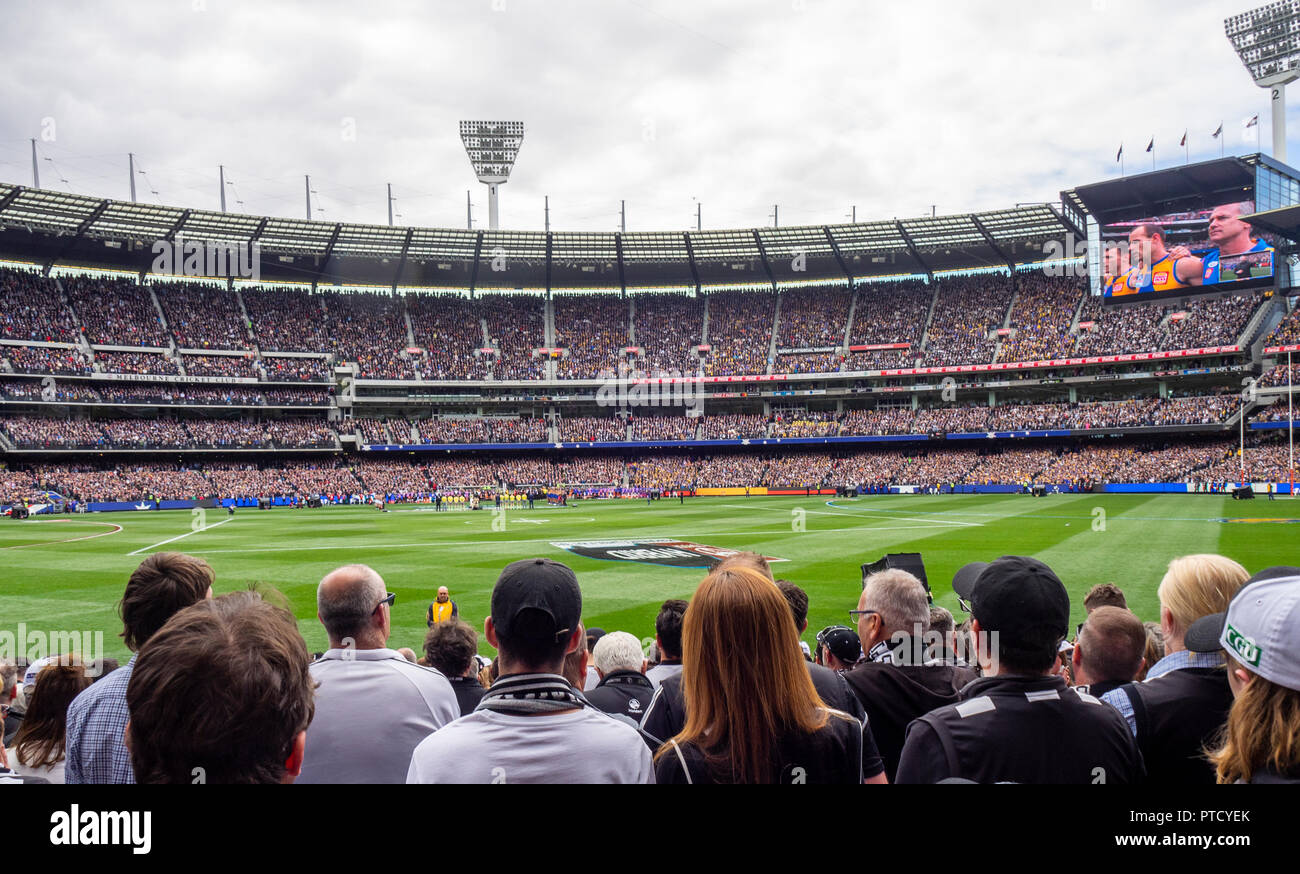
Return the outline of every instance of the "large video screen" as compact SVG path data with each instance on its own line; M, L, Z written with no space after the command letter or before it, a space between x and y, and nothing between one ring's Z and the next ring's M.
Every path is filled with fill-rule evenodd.
M1235 289L1271 286L1274 280L1275 256L1273 241L1242 219L1256 212L1252 201L1238 201L1200 210L1122 221L1101 226L1102 281L1101 290L1105 303L1121 304L1223 290L1226 285Z

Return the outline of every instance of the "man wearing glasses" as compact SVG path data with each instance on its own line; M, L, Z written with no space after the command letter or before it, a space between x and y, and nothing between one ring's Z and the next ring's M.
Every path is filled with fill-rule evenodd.
M930 605L926 589L918 578L902 569L889 569L867 577L856 610L849 611L851 620L855 621L865 658L842 676L864 707L890 782L894 782L909 722L932 709L957 701L961 686L975 678L974 671L949 664L925 664L924 634L928 630Z
M338 568L323 578L318 589L318 617L328 633L330 648L309 669L319 686L316 691L316 713L307 733L302 771L297 783L404 783L413 750L424 738L461 715L453 689L442 672L410 663L387 644L391 629L391 609L396 596L387 592L381 575L363 564Z

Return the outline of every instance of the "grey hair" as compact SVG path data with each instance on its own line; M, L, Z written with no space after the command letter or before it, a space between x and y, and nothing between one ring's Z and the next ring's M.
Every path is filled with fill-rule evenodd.
M597 642L593 651L593 656L596 668L605 675L618 670L626 670L639 671L645 658L639 640L628 632L616 631L605 635Z
M323 578L318 590L318 614L331 640L342 640L349 637L355 638L365 627L369 618L386 594L384 582L378 573L366 565L357 564L340 567ZM338 574L347 578L348 586L333 586L332 598L325 595L325 581Z
M867 578L864 588L866 606L879 612L883 623L885 636L889 637L898 632L913 633L917 625L923 633L929 626L930 609L924 586L917 577L904 570L893 568L874 574Z

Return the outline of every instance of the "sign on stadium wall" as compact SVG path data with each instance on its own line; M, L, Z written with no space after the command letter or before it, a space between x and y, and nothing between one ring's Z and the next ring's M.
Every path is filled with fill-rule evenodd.
M133 382L197 383L203 383L214 384L219 383L256 384L260 382L254 377L189 376L150 374L134 374L94 372L89 375L92 380L99 380Z
M862 352L883 351L906 350L911 348L911 343L892 343L890 344L875 344L851 345L848 347L850 352L857 353Z
M740 550L708 546L692 542L667 539L620 541L553 542L552 546L586 557L602 560L625 561L683 568L711 569L725 559L737 554ZM788 560L774 557L766 557L769 562Z
M794 347L778 348L777 355L791 355L821 353L832 353L838 351L839 347L833 346L821 346L817 347Z

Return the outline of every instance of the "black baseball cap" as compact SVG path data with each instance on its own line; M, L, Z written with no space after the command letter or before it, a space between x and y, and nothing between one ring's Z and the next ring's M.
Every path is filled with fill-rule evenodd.
M1191 623L1184 635L1184 644L1189 651L1206 653L1219 651L1222 647L1220 640L1226 623L1227 611L1205 615ZM1248 585L1263 581L1287 577L1300 576L1300 568L1288 566L1275 566L1260 571L1248 579L1234 594L1230 602L1236 599Z
M560 642L574 631L580 623L582 604L581 591L575 574L567 565L545 558L535 558L513 562L503 570L494 587L491 598L491 619L497 631L508 638Z
M1036 650L1050 645L1054 646L1069 633L1070 598L1063 584L1051 568L1037 559L1021 556L1004 556L991 563L971 563L960 569L954 577L953 587L958 596L970 603L972 615L985 631L999 631L1003 646L1015 650Z
M850 664L854 664L862 658L862 649L859 636L856 631L846 626L830 626L819 632L815 637L818 644L824 646L840 661Z

